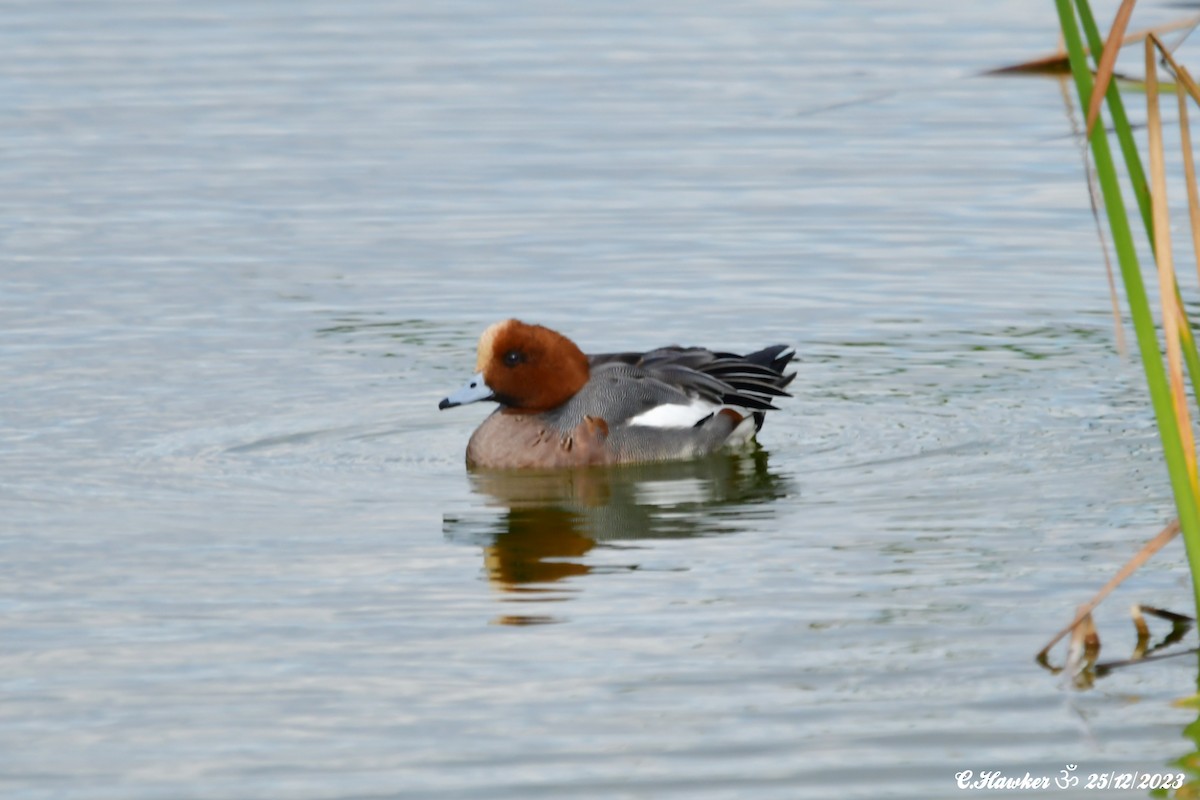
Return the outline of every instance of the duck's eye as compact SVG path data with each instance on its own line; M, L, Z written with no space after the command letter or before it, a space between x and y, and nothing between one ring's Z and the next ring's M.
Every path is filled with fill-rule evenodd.
M519 350L509 350L503 356L503 362L506 367L514 367L525 360L524 356Z

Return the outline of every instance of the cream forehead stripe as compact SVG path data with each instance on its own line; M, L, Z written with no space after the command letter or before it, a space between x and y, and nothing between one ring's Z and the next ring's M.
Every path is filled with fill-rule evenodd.
M499 334L501 329L509 324L510 320L494 323L485 330L481 336L478 344L476 370L478 372L482 372L487 364L491 359L493 350L492 346L495 339Z

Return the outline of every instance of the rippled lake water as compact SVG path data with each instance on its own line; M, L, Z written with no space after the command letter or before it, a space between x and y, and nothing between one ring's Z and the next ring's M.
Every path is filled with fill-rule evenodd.
M979 72L1052 49L1057 22L1048 3L636 3L118 2L9 4L0 31L0 225L5 263L0 293L0 789L9 798L700 798L953 797L956 772L1165 771L1197 747L1184 732L1197 715L1170 702L1195 690L1196 660L1183 658L1117 671L1079 692L1032 661L1042 644L1172 513L1138 365L1116 353L1100 251L1059 86L1053 79L981 78ZM794 397L767 421L757 452L677 465L533 476L468 475L462 450L486 408L436 409L471 373L479 331L509 315L558 327L591 352L681 343L737 349L789 342L800 354ZM1122 658L1133 645L1130 602L1189 610L1182 546L1173 543L1099 610L1105 658ZM1148 24L1174 11L1148 6Z

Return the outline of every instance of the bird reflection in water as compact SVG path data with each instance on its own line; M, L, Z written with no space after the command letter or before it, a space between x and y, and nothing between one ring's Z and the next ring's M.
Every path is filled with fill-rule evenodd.
M682 538L736 532L774 513L772 501L793 491L788 481L769 469L767 451L759 448L747 453L723 453L693 461L546 471L520 470L475 470L468 474L472 488L490 506L505 509L499 517L490 516L481 524L466 517L447 515L443 518L444 534L451 540L476 542L483 546L485 568L490 582L509 600L565 600L571 595L560 582L602 569L589 565L583 557L597 545L637 539ZM494 620L500 624L533 624L560 621L552 616L512 614ZM618 569L637 569L636 563Z

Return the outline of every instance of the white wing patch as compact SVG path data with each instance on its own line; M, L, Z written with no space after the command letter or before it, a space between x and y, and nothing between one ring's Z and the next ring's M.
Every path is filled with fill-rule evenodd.
M656 406L628 420L627 425L663 428L689 428L722 406L699 399L694 399L688 404L664 404Z

